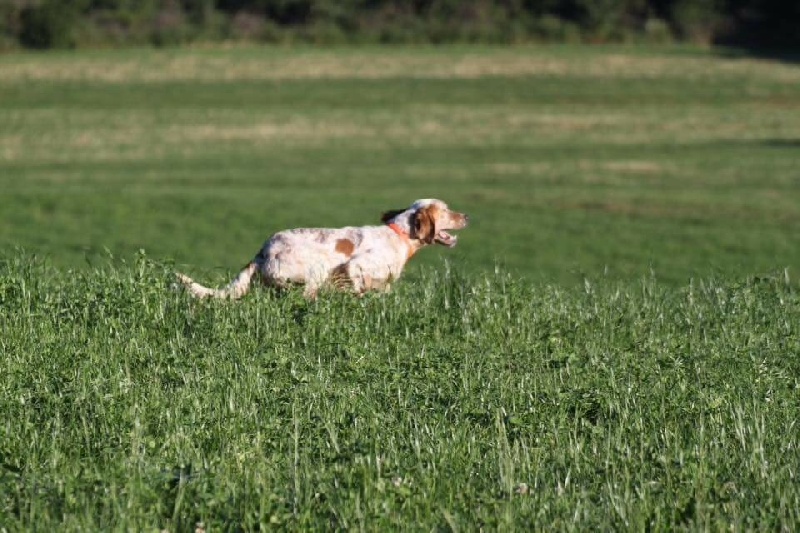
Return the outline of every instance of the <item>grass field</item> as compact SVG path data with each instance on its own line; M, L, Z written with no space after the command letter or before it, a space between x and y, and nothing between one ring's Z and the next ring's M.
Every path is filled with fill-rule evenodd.
M800 256L800 69L797 65L688 48L440 48L135 50L0 56L0 462L0 531L289 529L532 530L692 529L793 530L799 527L800 300L796 279ZM392 294L361 298L327 293L314 302L257 290L239 302L197 302L169 289L175 267L210 283L222 283L256 251L268 233L285 227L376 223L381 211L435 195L473 217L455 249L420 252Z
M216 267L223 276L249 259L268 234L286 227L375 223L382 209L405 205L419 197L440 197L472 215L475 223L451 257L475 271L492 270L496 264L534 281L581 284L584 276L634 280L653 271L658 279L677 286L710 274L740 276L798 266L800 253L796 238L800 214L800 70L794 64L719 55L692 49L533 47L529 48L415 48L319 50L259 49L101 52L0 56L0 246L19 245L64 267L81 267L107 254L129 257L142 248L152 257L174 260L196 274ZM435 264L442 254L426 254L418 264Z
M170 270L142 259L133 265L77 273L72 276L26 259L6 261L0 278L1 420L0 425L0 523L9 530L147 530L192 531L199 522L208 530L274 528L387 530L562 529L595 530L663 528L758 530L791 530L800 523L800 442L796 419L800 403L800 298L781 278L737 284L704 282L675 291L648 280L625 286L587 284L580 291L528 285L504 275L477 277L449 270L398 287L392 295L360 299L332 293L309 305L297 293L281 300L262 290L237 303L197 304L164 289Z

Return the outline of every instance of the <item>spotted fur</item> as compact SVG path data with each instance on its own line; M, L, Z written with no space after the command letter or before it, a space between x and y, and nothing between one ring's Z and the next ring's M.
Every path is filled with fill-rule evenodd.
M285 230L277 233L267 240L259 252L226 287L219 289L204 287L179 272L177 277L193 296L204 298L208 297L237 299L246 294L254 280L259 279L266 285L284 288L293 285L303 285L306 298L315 298L320 288L327 285L361 294L371 290L388 290L392 282L399 278L407 261L421 248L435 243L450 247L455 246L457 238L447 231L466 228L469 216L450 210L442 200L424 199L415 201L409 208L387 211L381 218L385 225L335 228L302 228Z

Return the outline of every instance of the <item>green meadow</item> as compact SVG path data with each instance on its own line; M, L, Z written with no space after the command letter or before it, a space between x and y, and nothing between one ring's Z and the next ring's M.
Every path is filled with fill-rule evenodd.
M237 47L0 55L0 531L93 530L196 531L287 529L432 530L792 530L800 526L798 414L800 410L800 240L800 67L795 63L697 47L449 47L325 48ZM416 256L391 294L359 297L330 292L313 302L260 289L236 302L199 302L171 289L175 269L208 284L224 284L273 231L290 227L377 224L382 211L436 196L472 217L454 250L427 249Z
M800 162L800 70L796 65L682 48L666 49L551 47L487 48L426 48L324 49L266 48L68 53L0 56L0 242L4 248L17 245L62 267L83 267L111 254L127 258L141 248L155 258L174 260L195 273L216 268L226 274L250 258L270 233L287 227L376 223L382 210L403 206L420 197L439 197L472 215L474 222L457 250L447 256L473 272L500 267L535 281L580 284L585 276L633 279L652 273L674 286L711 274L743 276L797 266L800 249L795 238L800 212L798 169ZM435 264L444 254L426 254L420 264Z

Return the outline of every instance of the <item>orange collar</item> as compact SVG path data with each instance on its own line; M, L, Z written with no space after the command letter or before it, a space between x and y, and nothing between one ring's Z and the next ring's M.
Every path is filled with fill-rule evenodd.
M408 248L408 254L407 259L410 259L414 254L416 250L414 248L411 242L409 234L407 233L395 223L390 223L386 225L393 230L404 241Z

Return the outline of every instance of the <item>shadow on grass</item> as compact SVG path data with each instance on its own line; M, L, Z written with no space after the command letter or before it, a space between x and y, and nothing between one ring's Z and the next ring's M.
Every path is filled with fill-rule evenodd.
M720 57L728 59L746 59L751 58L775 61L790 64L800 64L800 48L766 47L751 47L744 45L739 46L722 44L715 52Z
M796 139L767 139L760 142L763 145L772 148L782 148L795 149L800 148L800 138Z
M720 148L761 149L765 148L772 149L797 149L800 145L800 138L789 138L771 137L773 138L753 139L713 139L701 142L694 143L689 146L680 146L681 149L691 149L693 148L705 150L711 148Z

